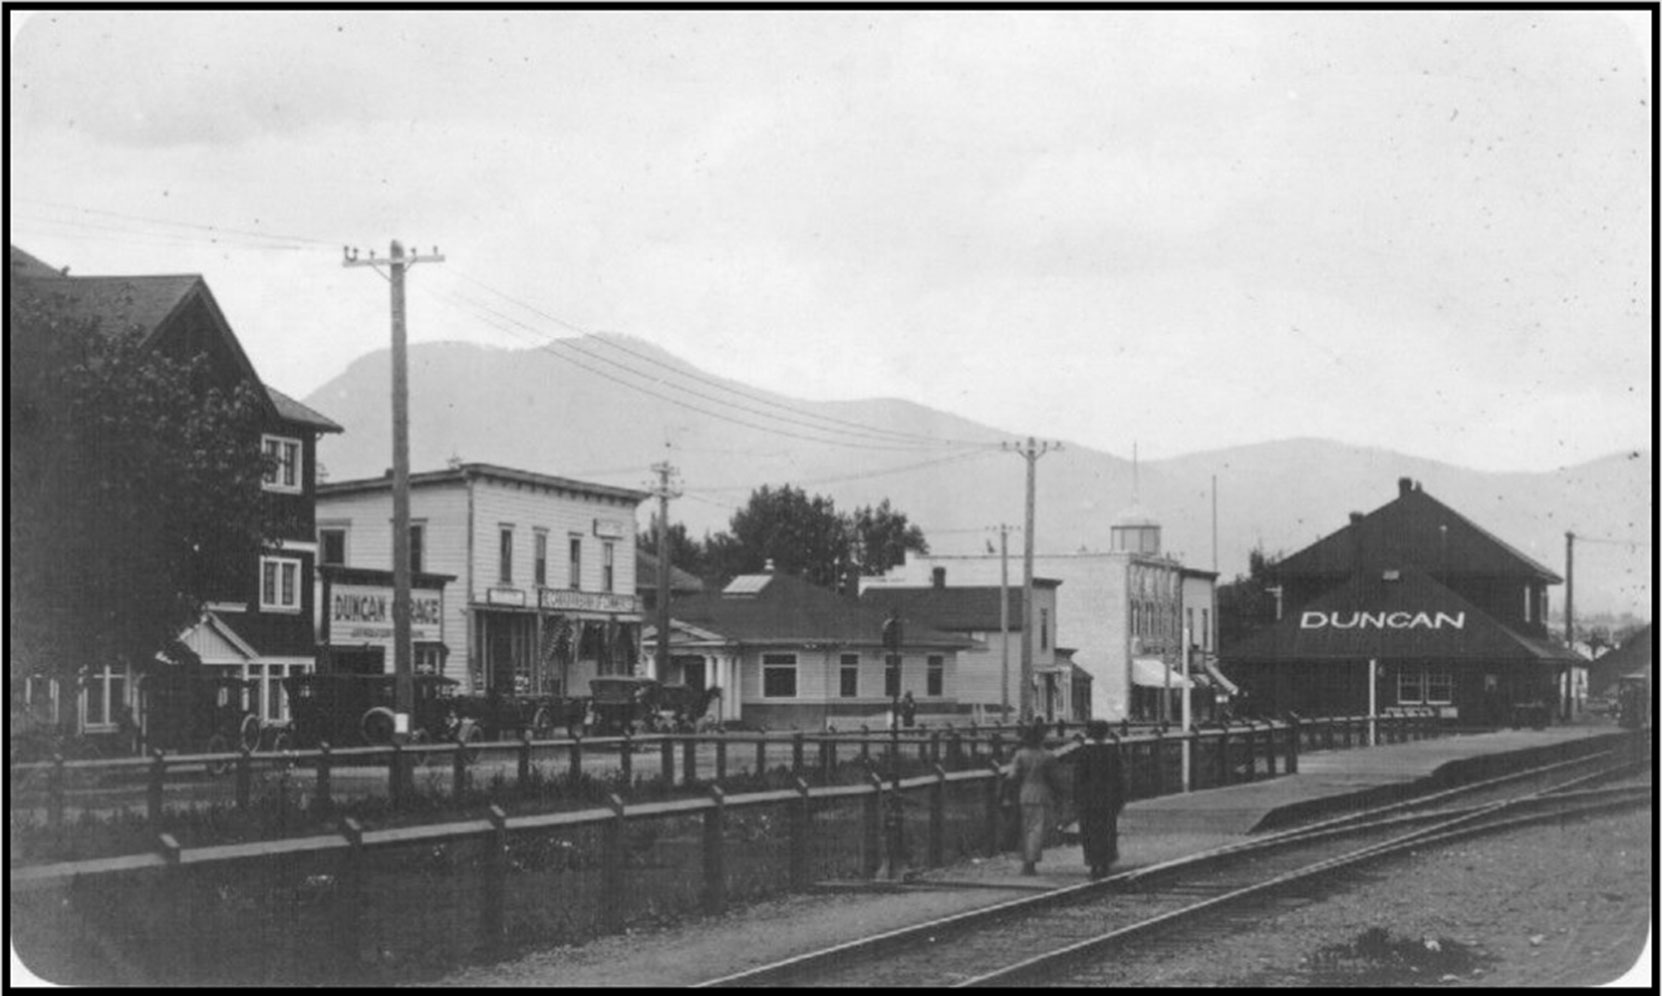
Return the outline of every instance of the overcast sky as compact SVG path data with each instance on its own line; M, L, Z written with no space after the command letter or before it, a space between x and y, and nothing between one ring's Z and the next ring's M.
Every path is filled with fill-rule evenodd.
M9 155L11 242L77 274L203 272L264 379L302 397L388 339L387 288L370 270L339 265L344 242L385 253L391 237L448 258L410 271L410 339L460 339L516 348L578 329L638 335L716 374L808 398L903 397L1018 432L1152 458L1291 436L1322 436L1485 469L1547 470L1649 443L1652 411L1652 59L1646 15L1602 12L99 12L11 15Z

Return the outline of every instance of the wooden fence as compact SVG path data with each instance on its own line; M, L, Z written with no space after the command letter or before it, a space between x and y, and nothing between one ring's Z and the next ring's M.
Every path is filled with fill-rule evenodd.
M490 749L512 752L516 787L530 785L538 752L564 752L563 763L577 772L594 751L614 752L622 771L655 752L659 776L696 794L662 801L632 802L613 792L601 808L511 815L494 803L474 817L427 825L372 829L344 816L333 833L188 848L162 833L153 853L10 869L14 941L30 968L53 981L270 984L430 975L467 961L614 932L627 924L721 910L731 903L804 888L826 878L870 878L882 866L895 830L906 856L893 867L932 867L997 852L1002 819L999 764L1011 743L1010 730L915 731L898 742L920 774L890 778L890 736L798 734L782 737L735 734L517 743ZM1367 718L1253 723L1179 733L1157 730L1114 738L1126 757L1132 798L1182 790L1174 776L1187 742L1196 788L1296 772L1300 751L1366 744ZM287 761L315 769L313 804L328 805L339 769L379 759L391 797L396 799L405 750L298 751ZM756 767L789 763L789 788L729 794L721 785L729 755L752 751ZM203 764L201 756L101 762L144 772L149 815L159 821L158 786L170 767ZM1434 722L1379 720L1381 741L1433 735ZM258 755L236 754L235 795L246 806ZM432 747L459 780L470 768L460 746ZM70 766L97 762L60 762L51 766L62 780ZM852 769L861 775L853 784L834 780Z

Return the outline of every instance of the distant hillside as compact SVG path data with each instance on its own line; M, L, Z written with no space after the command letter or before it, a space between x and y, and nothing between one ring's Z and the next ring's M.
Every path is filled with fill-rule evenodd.
M575 340L585 370L549 351L496 349L456 343L420 344L410 348L411 467L432 470L453 456L627 486L648 485L650 464L669 456L686 492L671 512L696 534L722 529L753 486L788 483L831 496L842 509L889 499L922 526L936 552L967 552L997 545L991 525L1023 522L1024 463L1017 455L992 449L914 449L880 432L838 437L861 445L837 445L821 427L864 427L993 445L1015 437L998 429L901 400L803 401L707 374L639 339L604 334ZM1212 568L1212 477L1217 479L1217 568L1226 580L1244 571L1250 549L1291 552L1346 524L1348 511L1368 511L1394 498L1397 477L1414 477L1429 492L1561 575L1564 571L1565 531L1597 539L1637 540L1635 547L1592 542L1576 544L1576 610L1650 613L1653 502L1651 450L1623 454L1548 473L1489 473L1322 439L1297 439L1235 447L1140 464L1139 503L1164 524L1166 547L1195 567ZM1069 442L1038 460L1037 546L1043 552L1106 548L1111 519L1134 502L1131 461ZM389 353L380 350L362 358L304 400L347 428L323 441L321 457L332 480L379 475L390 465ZM677 405L628 385L641 385L685 403ZM1022 549L1019 534L1011 534L1012 557ZM1553 593L1554 608L1562 607L1562 586Z

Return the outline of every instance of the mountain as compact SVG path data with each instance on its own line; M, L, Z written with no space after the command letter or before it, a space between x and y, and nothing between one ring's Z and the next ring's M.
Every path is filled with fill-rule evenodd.
M934 551L965 553L998 546L993 526L1023 524L1025 462L995 445L1015 438L1008 432L899 399L808 402L708 374L632 336L605 334L561 341L549 349L506 350L459 343L418 344L409 348L411 468L439 468L453 456L645 490L654 482L649 466L668 457L685 492L671 511L694 535L722 529L756 486L789 484L831 496L843 510L888 499L923 528ZM1212 568L1212 489L1216 477L1217 567L1225 580L1245 571L1248 551L1291 552L1347 524L1349 511L1370 511L1394 498L1400 476L1418 480L1427 491L1560 575L1564 573L1566 530L1588 539L1575 546L1575 609L1650 614L1653 503L1651 450L1637 450L1546 473L1491 473L1329 440L1305 438L1234 447L1139 463L1069 442L1037 462L1037 549L1043 553L1106 549L1109 523L1135 501L1164 524L1165 547L1193 567ZM320 456L331 480L381 475L390 465L389 352L377 351L361 358L304 400L348 430L322 440ZM919 448L907 436L954 440L964 446ZM1020 533L1011 536L1012 558L1021 552Z

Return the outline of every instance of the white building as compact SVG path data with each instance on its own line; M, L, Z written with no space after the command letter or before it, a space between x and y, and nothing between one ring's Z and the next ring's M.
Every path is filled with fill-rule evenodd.
M443 599L443 633L451 646L441 671L476 693L496 688L506 693L587 694L587 679L599 674L632 673L640 644L641 617L636 594L636 508L648 493L485 464L468 463L410 476L412 570L456 576L461 587ZM320 563L391 569L391 477L325 483L317 487L317 522Z

